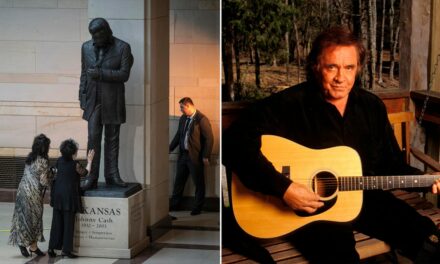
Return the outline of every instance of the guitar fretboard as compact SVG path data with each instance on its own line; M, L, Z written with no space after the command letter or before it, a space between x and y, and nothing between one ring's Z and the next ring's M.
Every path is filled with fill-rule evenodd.
M349 176L345 177L338 177L338 186L340 191L368 190L385 189L409 188L422 187L428 187L432 185L436 179L440 178L440 175L401 175L399 176L373 176L353 177Z

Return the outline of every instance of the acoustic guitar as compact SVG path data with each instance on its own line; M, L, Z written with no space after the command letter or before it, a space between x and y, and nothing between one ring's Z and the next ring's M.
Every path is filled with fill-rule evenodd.
M361 160L357 152L350 147L340 146L319 150L308 148L281 137L270 135L263 135L261 151L277 170L294 181L305 185L320 196L320 199L324 202L324 206L318 209L315 213L311 214L294 211L284 203L281 199L250 190L244 186L236 175L232 173L231 198L233 213L238 223L243 230L254 237L263 238L272 238L284 235L315 221L323 221L346 222L353 220L359 214L362 204L363 190L421 187L429 187L440 176L436 175L373 176L362 176Z

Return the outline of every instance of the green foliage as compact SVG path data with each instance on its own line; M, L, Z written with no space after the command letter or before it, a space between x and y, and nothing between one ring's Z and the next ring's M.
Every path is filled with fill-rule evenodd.
M255 84L243 83L243 80L234 80L235 98L260 97L266 95L260 89L266 91L271 89L267 87L256 88L259 83L259 71L260 65L255 65L259 63L271 64L276 60L277 64L288 64L295 63L301 69L311 48L312 42L322 30L335 25L345 25L362 34L365 39L370 38L364 29L360 30L356 21L360 20L365 25L367 1L351 0L286 0L249 0L223 0L222 5L222 35L228 29L229 38L225 41L233 42L234 51L229 49L230 54L234 53L240 57L240 63L228 61L236 67L241 67L245 64L254 64L255 74ZM394 24L398 26L399 0L394 0L395 11L396 15ZM290 72L289 81L297 81L296 73ZM390 45L385 41L385 47L390 49ZM386 33L389 32L389 25L386 24ZM391 5L387 4L387 10ZM241 74L239 78L245 78ZM258 58L255 56L258 51ZM286 32L288 37L286 42Z
M268 53L276 52L281 48L284 35L284 33L290 30L292 26L291 18L294 10L289 6L284 4L283 0L246 0L245 11L243 14L243 19L245 31L249 33L249 41L255 45L260 51Z

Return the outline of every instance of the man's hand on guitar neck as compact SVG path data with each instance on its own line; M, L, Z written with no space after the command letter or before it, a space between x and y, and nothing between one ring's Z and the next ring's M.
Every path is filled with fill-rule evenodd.
M432 188L432 193L436 194L440 194L440 179L438 179L433 183ZM440 175L440 172L433 172L435 173L431 173L434 175Z
M283 200L295 211L304 211L308 213L312 213L316 211L320 207L325 204L319 200L319 196L308 189L305 185L293 182L289 186L283 196Z

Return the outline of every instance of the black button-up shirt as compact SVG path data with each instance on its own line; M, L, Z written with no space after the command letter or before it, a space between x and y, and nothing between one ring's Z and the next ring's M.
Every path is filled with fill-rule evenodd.
M348 146L356 150L361 157L363 175L396 175L419 174L420 171L406 164L389 123L385 106L377 96L356 86L350 92L346 108L343 116L337 111L336 107L326 101L317 85L306 82L282 91L258 102L252 106L235 122L223 132L222 143L222 159L225 166L233 170L247 188L267 194L274 195L281 198L292 181L273 168L271 163L261 154L261 135L268 134L281 136L309 148L320 149L343 145Z

